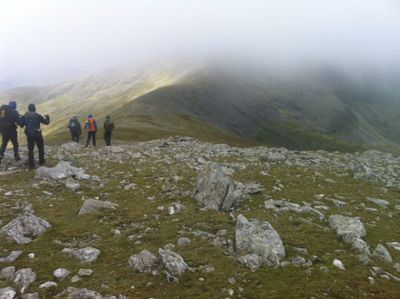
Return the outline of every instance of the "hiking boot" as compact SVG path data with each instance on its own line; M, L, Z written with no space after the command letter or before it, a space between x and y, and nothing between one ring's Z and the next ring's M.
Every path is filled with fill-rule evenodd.
M46 160L41 160L43 161L39 161L39 165L41 166L45 165Z
M18 155L15 156L15 161L20 161L21 159L22 158Z

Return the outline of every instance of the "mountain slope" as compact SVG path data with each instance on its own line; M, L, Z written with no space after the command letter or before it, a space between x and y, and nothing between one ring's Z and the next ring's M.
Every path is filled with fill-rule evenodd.
M395 80L382 75L357 77L330 69L313 69L281 73L265 70L251 70L229 69L220 67L164 65L133 70L129 68L109 70L80 80L50 87L13 89L2 93L0 97L6 101L12 98L25 105L31 101L38 103L40 111L52 115L52 124L44 133L54 140L66 139L66 123L73 114L83 120L88 113L94 114L100 122L110 113L117 123L116 137L120 139L138 138L143 139L181 134L217 141L241 140L287 147L293 149L307 149L352 150L359 146L398 147L400 140L397 123L400 113L400 88L395 84Z

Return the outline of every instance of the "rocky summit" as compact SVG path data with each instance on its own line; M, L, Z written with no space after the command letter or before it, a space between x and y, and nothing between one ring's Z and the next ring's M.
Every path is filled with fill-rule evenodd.
M243 147L207 143L187 137L178 136L148 141L127 143L109 147L86 148L74 143L46 147L47 163L34 171L26 169L25 163L15 163L8 152L0 165L0 298L288 298L400 298L400 158L395 155L374 150L352 153L317 151L294 151L263 146ZM22 157L28 154L22 149Z

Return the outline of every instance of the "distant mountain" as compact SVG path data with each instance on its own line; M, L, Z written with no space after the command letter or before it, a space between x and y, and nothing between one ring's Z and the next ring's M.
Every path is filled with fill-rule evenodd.
M182 66L171 65L136 69L124 68L112 69L78 80L46 87L27 87L8 90L0 93L0 99L7 101L11 98L26 106L28 102L37 102L39 111L51 114L53 122L46 132L49 138L56 140L67 138L66 127L68 119L74 114L83 120L88 113L94 114L100 121L109 113L117 123L116 137L121 139L134 138L145 139L170 135L183 134L217 141L232 142L249 142L287 147L293 149L307 149L352 150L361 147L372 147L399 148L400 138L398 120L400 116L400 87L397 83L400 76L370 72L357 76L327 68L319 68L282 72L265 69L246 69L203 66Z

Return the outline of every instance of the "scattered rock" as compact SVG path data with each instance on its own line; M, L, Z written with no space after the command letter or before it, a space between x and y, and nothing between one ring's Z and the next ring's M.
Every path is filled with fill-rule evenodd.
M346 270L342 262L338 259L334 259L333 261L333 265L338 268L342 270Z
M91 177L86 174L83 168L73 167L70 162L62 161L55 166L51 168L43 166L40 167L36 170L35 179L44 179L57 180L71 178L75 178L79 180L84 179L88 179Z
M222 169L220 163L209 163L205 168L200 174L197 180L196 187L194 191L194 197L200 206L204 208L218 210L226 211L231 209L234 202L234 184L230 177L225 174Z
M58 280L62 280L68 277L71 273L70 271L64 268L60 268L56 269L53 273L53 276Z
M100 250L92 247L84 247L86 248L77 249L65 248L61 251L74 257L81 263L90 263L95 261L101 253Z
M19 244L26 244L31 242L33 238L39 236L52 227L47 221L36 216L28 212L25 213L25 214L16 218L2 228L1 227L0 233L8 239L16 242Z
M249 222L241 213L237 218L235 236L235 244L237 251L249 254L254 254L258 255L266 266L279 267L281 261L285 256L285 250L281 239L279 235L275 230L270 223L254 219Z
M7 263L11 263L15 261L22 253L22 251L18 250L16 251L9 252L11 253L6 257L0 258L0 262Z
M48 281L44 283L39 286L40 289L45 288L43 289L53 288L57 287L57 283L52 281Z
M152 253L147 250L143 250L138 254L134 255L129 258L128 264L133 267L136 271L141 272L151 272L153 267L156 263L158 259Z
M387 208L390 203L388 201L381 199L374 198L368 197L367 199L368 201L373 203L383 208Z
M10 287L6 287L8 288L0 288L0 299L12 299L16 298L16 292Z
M181 247L184 247L190 245L191 241L189 238L185 237L182 237L177 240L177 245Z
M239 257L239 262L243 264L249 268L254 272L255 271L260 267L262 266L263 262L260 256L259 256L255 254L249 254Z
M85 277L90 276L95 272L91 269L79 269L78 274L78 275L82 277L87 276Z
M381 244L378 244L375 250L374 249L373 255L380 259L381 260L388 263L392 263L393 260L390 254L386 248L386 247Z
M119 204L112 203L108 201L104 201L93 199L86 199L84 203L80 209L79 214L80 215L95 213L96 213L103 210L116 210L117 205Z
M68 295L68 299L103 299L103 296L99 293L95 291L90 290L85 288L80 288L80 289L73 287L69 287L67 290Z
M27 288L33 283L36 281L36 273L31 270L33 269L29 268L24 268L15 272L14 284L20 289L21 293L24 293Z
M165 267L170 274L174 276L179 276L184 273L188 266L184 260L180 255L173 251L168 249L161 249L160 247L159 252L160 256L161 254L162 261Z
M290 203L283 200L277 200L269 199L271 200L266 200L264 204L266 209L272 209L275 211L273 212L281 213L290 211L298 213L308 213L316 215L320 220L321 221L325 219L325 215L319 211L307 205L302 206L298 204L294 203Z
M9 267L2 268L0 272L0 279L5 279L9 281L13 281L15 277L15 267L13 266L7 266Z

